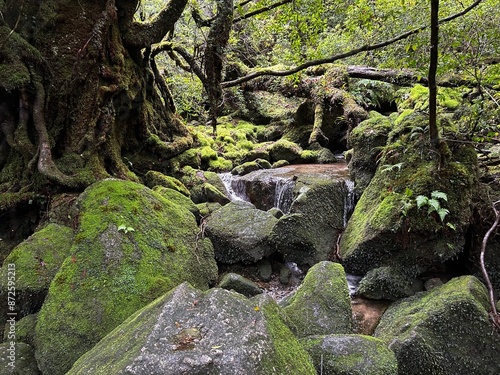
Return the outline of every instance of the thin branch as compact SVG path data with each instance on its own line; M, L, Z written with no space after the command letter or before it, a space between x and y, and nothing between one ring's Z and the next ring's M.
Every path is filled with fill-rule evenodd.
M270 69L262 69L240 78L222 83L222 88L233 87L261 76L287 76L298 72L313 66L332 63L339 60L356 55L362 52L366 52L382 48L414 35L428 28L430 25L424 25L406 32L386 41L370 45L365 45L347 52L339 54L326 58L309 61L290 69L277 71ZM478 0L460 12L445 18L439 21L440 24L453 20L467 13L479 5L484 0Z
M500 205L500 200L493 203L492 207L495 214L495 221L485 235L482 242L481 249L480 262L482 273L488 289L489 293L489 299L494 320L498 324L500 324L500 318L496 308L494 294L494 290L492 284L485 266L485 261L484 261L487 243L490 236L494 231L500 222L500 211L499 213Z
M245 19L250 18L254 16L268 11L281 6L292 2L294 0L282 0L278 2L262 8L260 8L245 14L239 17L233 19L233 23L236 23Z

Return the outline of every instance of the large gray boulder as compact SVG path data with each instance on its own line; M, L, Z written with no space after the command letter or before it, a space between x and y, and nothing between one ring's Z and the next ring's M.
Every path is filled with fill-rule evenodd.
M311 355L318 374L329 375L398 375L397 362L394 353L388 348L384 342L374 337L361 335L325 335L321 336L310 336L300 340L307 352Z
M340 264L327 261L323 261L312 267L295 293L291 298L284 301L284 310L290 322L290 328L299 337L314 335L324 335L338 333L346 334L352 332L352 313L347 282L343 268Z
M424 292L392 304L383 316L375 332L375 336L385 342L397 357L400 375L480 375L500 373L500 334L494 330L488 316L489 307L486 288L479 280L472 276L462 276L428 292Z
M44 374L61 375L70 369L74 361L133 313L184 281L188 281L197 287L206 289L215 282L217 271L212 245L208 239L198 238L199 229L194 215L189 209L142 185L127 181L108 179L92 184L78 199L79 217L76 235L69 253L50 285L48 294L38 315L35 333L35 353L40 369ZM172 194L182 194L172 190Z
M133 315L78 360L67 375L106 375L110 374L145 375L211 374L224 375L316 374L310 358L293 335L283 323L280 316L280 309L270 297L263 296L250 300L237 293L217 288L205 292L195 289L188 284L184 283Z
M214 246L215 255L216 259L223 263L231 264L239 262L250 263L256 262L265 257L271 254L273 250L269 242L269 237L274 226L278 220L271 213L256 209L251 203L240 201L229 203L211 214L206 221L205 233L211 240Z

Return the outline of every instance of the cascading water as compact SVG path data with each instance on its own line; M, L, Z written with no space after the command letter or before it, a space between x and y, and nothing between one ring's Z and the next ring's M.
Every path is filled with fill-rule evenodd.
M274 207L276 207L286 214L289 213L293 199L293 190L295 186L295 178L289 178L285 179L281 178L276 181L275 190Z
M348 221L354 209L355 203L354 182L350 180L345 180L345 187L347 191L347 193L345 196L344 201L344 205L343 222L345 228L346 226Z
M220 173L219 176L225 187L229 195L229 199L232 201L248 201L245 191L245 187L244 183L229 172L225 173Z

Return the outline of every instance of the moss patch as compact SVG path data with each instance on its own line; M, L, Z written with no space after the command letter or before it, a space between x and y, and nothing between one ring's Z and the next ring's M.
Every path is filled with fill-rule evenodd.
M104 180L89 187L79 199L80 215L78 231L69 257L65 261L51 284L48 296L40 312L36 330L37 358L42 369L53 374L61 374L68 370L74 361L132 313L163 293L186 280L201 288L205 288L216 279L217 272L211 244L208 240L197 240L198 229L194 215L186 208L167 199L162 195L136 183L116 180Z

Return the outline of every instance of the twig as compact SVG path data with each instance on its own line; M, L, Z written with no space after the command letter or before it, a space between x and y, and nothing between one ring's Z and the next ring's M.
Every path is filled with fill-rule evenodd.
M495 214L495 221L485 235L482 242L481 249L480 261L482 273L486 283L489 293L489 298L491 306L491 315L494 326L500 329L500 316L497 311L495 303L494 290L486 268L484 259L485 255L486 247L489 237L494 231L498 225L500 221L500 214L499 210L500 206L500 200L493 203L492 207Z

